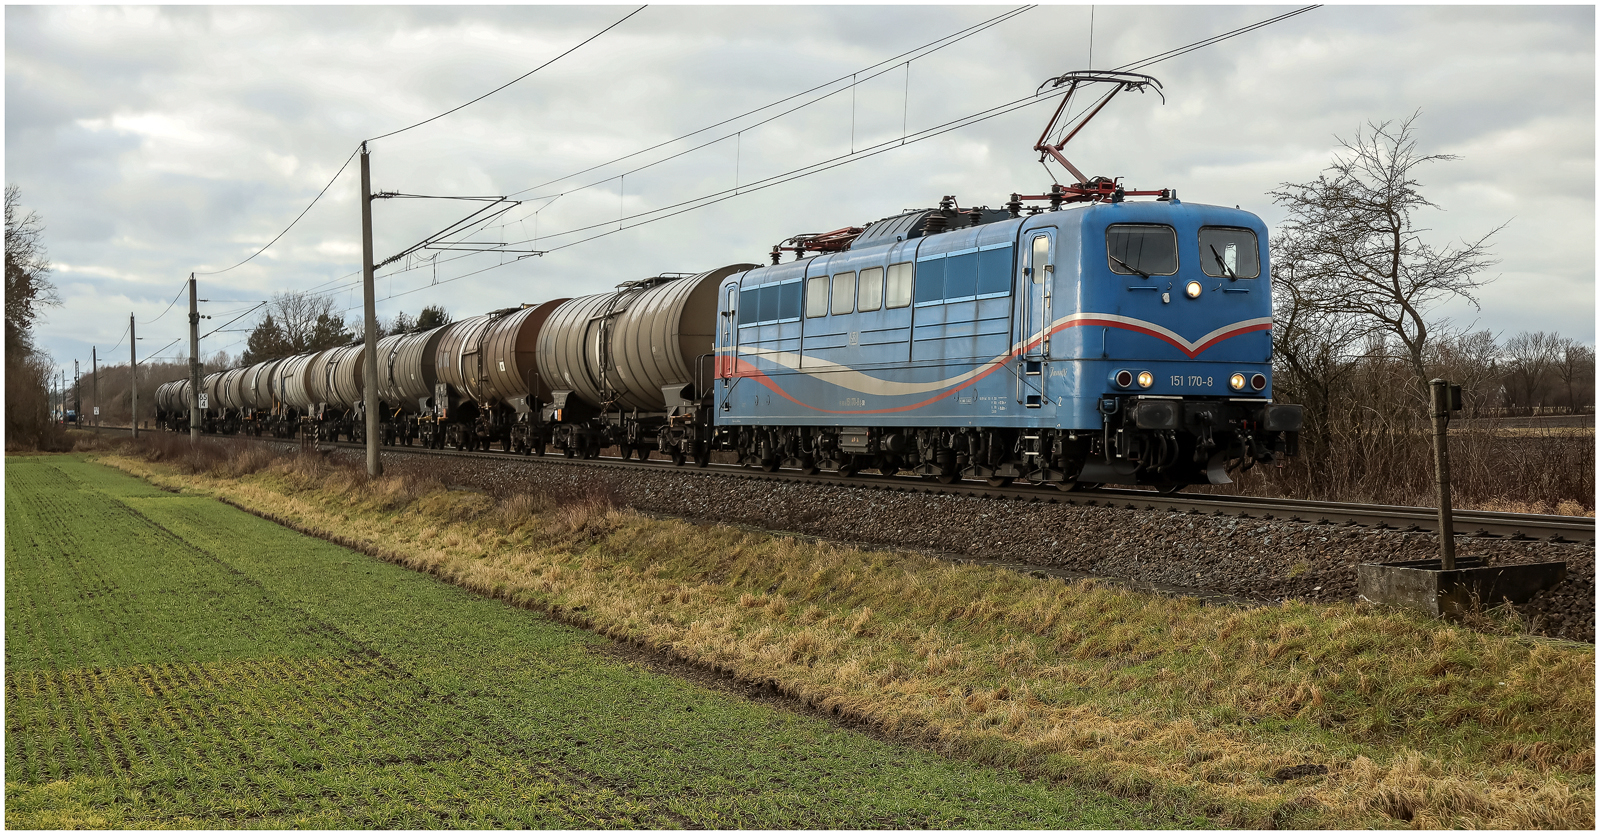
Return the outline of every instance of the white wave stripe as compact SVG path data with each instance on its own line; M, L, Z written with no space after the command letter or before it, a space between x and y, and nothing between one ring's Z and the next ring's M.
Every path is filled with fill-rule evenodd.
M1229 332L1257 326L1263 324L1270 325L1273 320L1271 316L1239 321L1220 327L1191 342L1170 329L1155 323L1140 319L1112 314L1080 313L1058 319L1052 326L1052 331L1074 321L1094 320L1111 321L1147 329L1159 333L1184 347L1187 353L1193 354L1210 341Z
M760 358L786 369L812 375L827 375L827 382L860 393L882 396L900 396L924 394L958 386L1017 355L1023 346L1038 341L1043 335L1037 332L1025 340L1014 343L1008 351L961 374L941 380L919 383L888 380L871 376L844 365L812 357L805 359L806 367L801 369L801 354L742 346L738 350L740 354ZM1048 331L1054 332L1077 321L1112 321L1155 331L1184 346L1191 355L1208 341L1232 331L1272 322L1272 317L1263 317L1231 323L1206 334L1192 342L1167 328L1149 321L1111 314L1077 313L1053 321Z

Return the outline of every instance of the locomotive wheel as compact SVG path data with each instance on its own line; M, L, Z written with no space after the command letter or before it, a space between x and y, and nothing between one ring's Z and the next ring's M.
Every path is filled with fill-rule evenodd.
M775 459L769 459L760 461L760 467L763 472L776 472L779 468L779 462ZM681 456L681 453L677 455Z
M991 477L986 480L987 485L994 488L999 488L1007 486L1011 484L1013 479L1009 477Z
M952 484L960 480L960 474L952 471L943 471L928 477L939 483L947 485Z

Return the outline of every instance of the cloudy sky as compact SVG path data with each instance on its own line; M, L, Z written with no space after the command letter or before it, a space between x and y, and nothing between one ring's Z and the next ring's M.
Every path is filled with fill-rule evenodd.
M962 205L1001 205L1012 191L1042 191L1050 181L1030 150L1053 104L1039 104L934 136L927 129L1027 97L1046 79L1071 69L1118 67L1297 7L1039 6L930 53L923 47L1021 6L652 6L545 69L454 114L370 144L374 189L435 196L514 196L521 201L473 239L551 252L521 260L497 253L401 260L378 274L379 318L440 303L459 317L513 304L601 291L625 279L756 261L783 237L871 221L954 194ZM331 181L323 198L278 242L242 266L200 278L208 329L280 290L325 290L359 316L359 181L354 160L334 179L360 142L443 113L533 69L638 8L593 5L490 7L6 7L5 178L42 217L63 305L39 327L39 343L68 368L97 345L105 356L136 314L142 355L186 353L184 304L162 313L190 273L232 268L279 234ZM1087 173L1122 176L1136 188L1176 187L1185 201L1243 206L1275 225L1282 216L1265 194L1281 182L1313 179L1338 146L1367 121L1400 120L1414 112L1421 151L1460 156L1421 170L1426 195L1441 207L1421 218L1438 244L1476 237L1495 228L1496 280L1480 293L1481 309L1454 303L1440 314L1508 336L1520 330L1553 330L1593 343L1595 328L1595 24L1593 7L1325 7L1150 67L1167 97L1122 95L1066 151ZM482 206L453 200L386 200L375 203L375 249L381 260ZM841 157L855 161L653 222L652 212ZM618 163L617 159L844 77L845 82ZM249 317L202 341L202 353L241 351ZM707 147L642 168L704 142ZM775 120L781 111L832 94Z

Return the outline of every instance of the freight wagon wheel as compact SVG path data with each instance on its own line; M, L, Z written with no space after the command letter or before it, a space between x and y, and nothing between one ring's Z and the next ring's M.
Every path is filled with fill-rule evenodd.
M779 462L775 459L767 459L760 462L760 469L765 472L776 472L779 468Z
M941 484L952 484L960 480L959 473L949 471L945 471L934 476L934 479Z
M564 458L571 459L575 457L575 450L570 447L563 448Z
M1180 483L1165 485L1159 485L1156 490L1163 495L1172 495L1178 493L1187 485Z
M697 467L704 468L708 466L711 458L710 453L702 453L694 455L694 460Z
M672 464L675 466L683 466L687 460L685 454L680 451L673 451L670 456Z
M536 441L532 446L532 450L533 454L542 457L546 454L546 445L541 441Z
M994 488L1000 488L1008 486L1013 482L1013 478L1009 477L991 477L986 480L987 485Z
M511 438L507 437L502 440L502 451L506 453L512 452L513 448Z

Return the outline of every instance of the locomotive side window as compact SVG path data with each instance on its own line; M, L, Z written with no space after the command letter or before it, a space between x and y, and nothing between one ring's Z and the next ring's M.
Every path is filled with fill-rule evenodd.
M769 284L759 287L759 314L756 321L763 322L769 322L778 319L780 285Z
M890 265L888 273L885 297L885 307L890 309L901 308L910 305L912 300L913 266L909 261Z
M859 311L872 311L877 310L881 307L883 294L883 268L875 267L860 271L860 284L858 306Z
M1171 275L1177 273L1178 263L1175 232L1172 227L1163 225L1116 224L1107 227L1106 238L1108 253L1108 265L1114 273L1125 275Z
M1207 275L1215 277L1246 278L1258 278L1260 271L1258 241L1254 232L1248 229L1227 227L1202 227L1199 232L1199 251L1202 270Z
M976 295L978 252L967 252L962 254L951 254L945 260L945 283L943 297L945 301L956 301L970 299Z
M941 257L915 262L915 301L918 305L940 301L943 297L945 270L945 259Z
M825 275L809 278L806 283L806 318L816 318L826 315L828 311L828 277Z
M737 309L738 319L740 326L752 325L760 321L759 310L759 287L749 287L741 291Z
M832 276L832 298L831 313L836 315L852 313L854 309L856 272L851 271Z
M998 246L982 249L978 254L977 286L975 291L980 298L989 295L1009 294L1011 291L1012 245L1008 242Z
M798 280L781 283L775 289L779 291L779 308L776 318L780 321L794 321L800 319L802 306L802 283Z
M1031 279L1033 284L1045 284L1045 271L1043 267L1049 264L1049 253L1050 237L1043 235L1032 238L1032 256L1030 270Z

